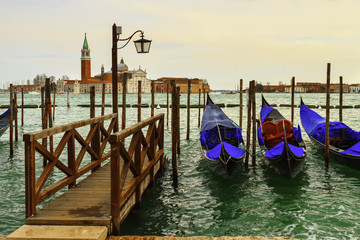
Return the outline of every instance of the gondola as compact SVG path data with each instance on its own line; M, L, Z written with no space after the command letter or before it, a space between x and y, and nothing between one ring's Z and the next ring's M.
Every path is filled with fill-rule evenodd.
M230 178L234 176L236 172L240 167L246 151L240 147L243 146L243 140L240 127L227 117L225 113L215 104L213 102L208 93L207 98L207 103L202 117L201 126L200 137L201 149L204 157L209 164L210 168L223 178Z
M266 151L265 156L266 163L278 174L286 178L291 179L295 178L298 173L302 170L305 163L305 159L307 154L306 145L302 139L301 130L299 126L298 127L292 126L291 122L283 117L278 110L269 105L262 95L262 106L259 119L260 123L257 130L258 142L261 149Z
M10 125L10 108L1 115L0 116L0 137L1 137Z
M352 129L343 123L338 121L330 122L329 123L329 149L330 157L342 164L346 165L352 168L360 170L360 132L352 130ZM308 136L318 149L325 150L325 134L326 120L321 116L317 113L305 105L301 98L300 114L301 122Z

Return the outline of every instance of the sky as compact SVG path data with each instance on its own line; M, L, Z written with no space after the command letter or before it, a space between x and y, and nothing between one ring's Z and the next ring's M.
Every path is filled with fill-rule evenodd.
M66 75L73 79L81 79L81 65L80 56L85 32L91 52L91 75L100 74L102 64L107 72L111 69L112 24L122 25L123 33L120 38L128 37L137 30L144 30L145 38L153 40L149 54L137 54L133 43L118 51L119 62L122 56L130 70L141 68L147 71L148 78L175 77L206 79L212 89L236 89L242 78L246 87L251 79L264 84L290 83L292 76L298 82L326 82L326 65L331 62L331 82L339 82L339 76L343 76L344 84L360 83L360 1L354 0L158 0L0 0L0 89L10 83L17 84L25 83L28 79L32 81L37 74L44 74L58 78ZM136 34L132 40L136 40L140 37Z

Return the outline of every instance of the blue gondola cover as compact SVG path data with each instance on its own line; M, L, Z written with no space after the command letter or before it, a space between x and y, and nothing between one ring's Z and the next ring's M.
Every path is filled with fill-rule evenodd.
M282 155L284 147L284 143L283 141L281 142L274 147L269 150L265 153L265 157L268 158L272 158L276 157L280 155Z
M354 145L348 149L344 151L340 152L340 154L346 154L360 156L360 142L358 142L358 143Z
M232 158L239 159L244 155L246 151L238 148L228 143L224 142L223 141L223 145L226 151ZM219 144L206 153L206 156L211 159L218 159L221 153L221 143Z
M294 146L295 145L288 144L289 147L291 151L295 156L299 157L303 157L305 152L304 153L304 149L303 148Z

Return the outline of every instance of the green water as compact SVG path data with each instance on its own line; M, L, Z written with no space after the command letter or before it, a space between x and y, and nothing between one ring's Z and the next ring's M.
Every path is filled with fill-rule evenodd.
M243 169L231 180L222 179L209 170L201 156L198 139L198 109L191 109L191 121L190 140L185 140L186 132L186 109L181 109L181 154L178 160L179 176L179 185L175 188L172 184L171 162L163 172L150 192L146 193L140 209L133 212L121 226L121 234L192 236L196 235L219 236L226 235L230 236L241 235L284 236L313 239L360 239L360 172L341 165L331 159L329 169L325 170L322 152L315 149L304 132L303 136L308 148L308 155L304 170L293 181L279 177L263 165L261 157L257 158L256 168ZM0 234L8 234L24 223L24 146L21 136L19 142L14 145L15 156L9 159L8 130L0 139L0 197ZM56 103L57 104L55 126L87 118L89 117L89 108L76 107L77 104L88 104L89 95L71 96L71 109L66 108L66 96L57 96ZM19 128L20 134L41 129L40 109L25 109L25 125ZM358 123L360 109L343 109L343 122L359 131ZM290 94L270 94L265 95L269 103L285 104L290 102ZM305 103L325 105L325 94L302 94ZM212 94L215 103L239 103L239 95L230 95ZM344 105L356 105L360 103L360 94L344 94ZM127 127L136 122L137 108L127 108ZM237 123L239 119L239 108L223 108L224 112ZM171 157L170 130L165 128L165 153ZM40 104L40 95L25 95L25 104ZM156 104L166 104L166 94L156 94ZM128 95L127 104L137 104L137 95ZM278 108L285 117L290 117L290 108ZM331 120L338 120L338 110L331 109ZM8 95L0 95L0 104L8 104ZM150 108L143 108L143 119L150 117ZM338 105L338 96L333 94L330 105ZM143 94L143 103L150 103L150 95ZM191 95L192 104L198 104L198 95ZM295 109L295 123L299 123L299 109ZM187 94L181 96L181 104L187 104ZM325 109L315 110L325 116ZM96 95L96 102L100 103L101 95ZM300 102L298 93L295 97L296 104ZM155 113L166 112L166 109L158 109ZM110 95L107 95L107 103L111 104ZM260 95L257 95L257 106L260 102ZM112 108L107 108L105 113L110 113ZM58 179L55 173L52 180ZM100 108L95 114L100 115ZM246 116L243 121L246 125Z

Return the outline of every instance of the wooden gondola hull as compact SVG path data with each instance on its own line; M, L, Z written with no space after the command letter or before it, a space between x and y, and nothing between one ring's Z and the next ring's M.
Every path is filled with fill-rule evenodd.
M359 139L359 132L353 130L342 122L334 122L330 122L329 131L329 135L333 139L328 141L330 142L329 151L330 157L336 161L349 167L360 170L360 155L356 154L360 150L358 149ZM320 115L314 111L310 109L304 103L301 98L300 112L300 116L302 124L307 134L316 148L320 149L321 151L325 152L325 118ZM340 144L336 142L344 142L348 144ZM347 133L352 133L348 136ZM350 153L355 153L354 155L348 153ZM343 154L340 152L346 152Z
M206 157L206 152L203 148L203 157L206 161L209 168L219 176L226 179L234 177L234 176L238 171L241 168L243 160L244 157L240 159L229 159L229 160L226 164L220 159L210 159Z
M2 136L7 129L9 127L4 127L0 128L0 138Z
M295 128L290 121L286 120L277 109L270 106L270 105L262 95L262 108L260 114L260 121L261 125L258 129L258 142L262 150L270 151L264 155L265 163L279 175L289 179L293 179L302 171L307 153L306 148L306 144L302 141L301 132L299 128ZM290 146L295 151L294 153L290 148Z
M339 153L338 148L336 148L330 145L329 147L329 151L330 157L339 163L355 169L360 170L360 156L351 155L345 154L340 154L340 151ZM317 140L311 136L308 135L315 147L320 150L325 152L325 145Z

